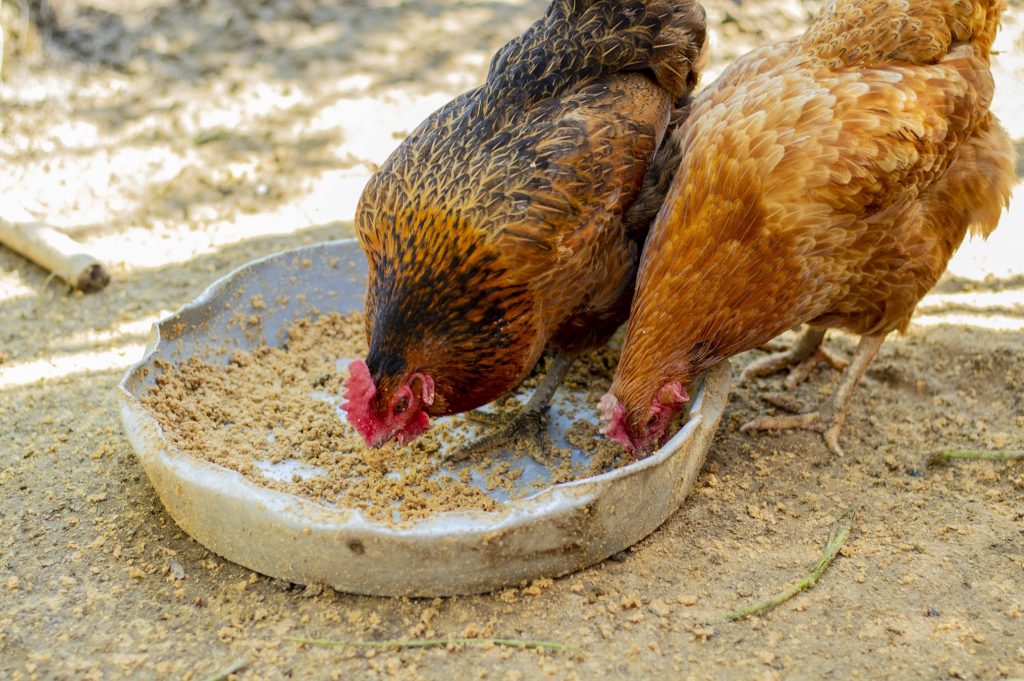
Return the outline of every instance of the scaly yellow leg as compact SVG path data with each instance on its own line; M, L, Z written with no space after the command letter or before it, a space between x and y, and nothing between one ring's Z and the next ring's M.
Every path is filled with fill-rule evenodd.
M792 389L808 378L820 361L824 361L834 368L841 370L847 368L848 362L821 345L825 335L825 329L808 328L793 346L786 350L775 352L751 363L745 368L740 377L741 384L754 378L771 375L790 367L790 373L785 382L787 388Z
M829 449L840 457L843 453L839 443L839 434L846 417L853 392L884 341L885 335L862 336L852 361L845 370L829 407L811 413L776 416L760 416L743 425L740 430L745 433L769 430L807 429L822 433Z

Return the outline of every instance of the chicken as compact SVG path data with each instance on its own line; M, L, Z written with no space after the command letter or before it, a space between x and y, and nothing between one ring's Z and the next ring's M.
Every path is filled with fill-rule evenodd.
M692 0L553 0L544 17L494 55L485 84L449 102L415 129L368 182L357 209L356 232L369 264L365 317L369 349L366 359L351 363L342 409L370 447L395 439L404 444L428 429L431 417L473 410L510 391L530 372L547 348L560 356L520 417L488 439L487 446L523 431L537 437L546 407L573 356L604 344L628 314L640 247L671 181L664 171L678 166L677 149L662 144L675 112L683 111L696 81L705 37L704 10Z
M747 378L798 365L817 352L826 328L838 328L862 336L856 354L842 376L830 404L810 413L757 418L742 430L805 428L822 433L829 448L840 455L839 433L854 389L888 332L906 329L917 303L936 282L967 232L986 237L995 227L1014 183L1014 146L989 109L994 89L988 58L1005 0L836 0L825 7L802 37L760 48L739 59L693 101L690 116L679 131L681 164L646 244L623 350L611 389L601 401L606 433L638 456L663 443L669 423L688 401L687 385L705 369L806 322L810 330L792 350L749 368Z

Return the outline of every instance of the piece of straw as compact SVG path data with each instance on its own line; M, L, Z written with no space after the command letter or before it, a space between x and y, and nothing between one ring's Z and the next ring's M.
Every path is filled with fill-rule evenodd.
M755 614L765 612L780 605L799 593L814 586L830 565L848 538L856 517L855 511L850 507L832 524L823 555L808 575L767 599L744 606L725 615L723 619L727 621L733 621L745 618Z

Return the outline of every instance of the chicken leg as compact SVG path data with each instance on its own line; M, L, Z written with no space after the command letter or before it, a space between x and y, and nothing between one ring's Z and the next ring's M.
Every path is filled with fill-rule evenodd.
M770 375L790 367L790 372L785 381L786 388L792 389L804 381L813 371L819 361L825 361L835 369L842 370L847 368L849 362L821 346L825 335L825 330L808 327L794 345L787 350L776 352L753 362L746 367L739 378L741 383L747 382L753 378Z
M534 459L539 460L543 457L546 441L546 417L552 398L568 372L574 360L558 353L553 358L544 378L534 391L527 403L520 410L509 415L499 415L477 412L468 414L467 418L494 426L494 430L474 441L457 449L447 457L451 460L462 460L475 453L485 452L515 442L521 442L526 448Z
M862 336L852 361L845 370L829 406L809 413L778 416L761 416L743 425L740 430L745 433L767 430L778 430L801 429L812 430L823 434L827 447L838 456L842 456L843 452L839 444L839 433L845 420L853 392L884 340L885 335Z

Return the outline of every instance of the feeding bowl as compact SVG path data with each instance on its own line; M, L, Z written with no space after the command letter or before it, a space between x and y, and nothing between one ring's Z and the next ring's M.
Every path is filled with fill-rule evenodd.
M523 467L522 484L533 484L529 492L518 498L504 490L485 490L497 501L495 510L444 511L424 519L395 524L367 517L359 511L263 487L239 473L173 446L142 398L155 387L159 359L175 366L193 356L224 364L234 349L251 349L262 343L279 346L290 323L317 313L362 310L366 271L366 261L356 241L343 239L273 255L243 266L210 286L198 299L156 325L144 356L119 383L120 413L130 443L165 508L184 531L219 555L263 574L301 584L328 584L341 591L380 595L437 596L484 592L542 577L555 577L592 565L628 547L652 532L680 507L700 468L726 404L730 381L728 361L713 367L691 391L694 395L687 423L661 448L648 457L590 477L545 486L545 466L512 451L494 454ZM561 442L572 417L596 418L596 404L584 403L563 386L552 410L548 435ZM255 296L288 302L263 308L257 334L237 327L238 306Z

